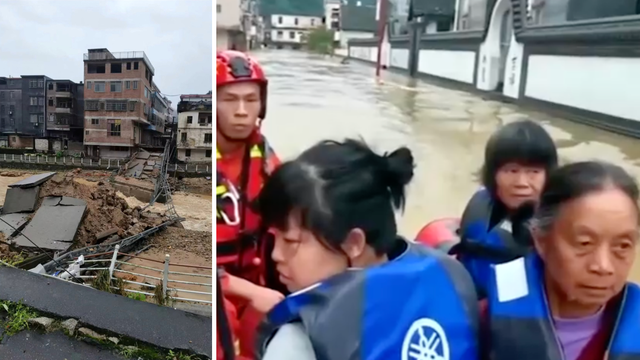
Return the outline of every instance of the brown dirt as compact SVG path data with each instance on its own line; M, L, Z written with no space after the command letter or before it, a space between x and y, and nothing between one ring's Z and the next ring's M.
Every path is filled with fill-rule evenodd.
M189 193L212 196L212 188L213 184L211 179L201 178L185 178L181 179L173 178L169 178L169 184L173 191L179 191Z
M173 227L167 227L165 231L159 232L152 237L150 243L154 244L154 249L171 254L173 251L180 250L196 255L207 260L211 265L212 257L212 247L213 241L211 232L189 230Z
M105 180L104 174L101 181L89 181L92 174L81 176L79 171L58 174L44 184L41 190L40 197L51 196L67 196L81 199L87 202L87 212L76 237L77 245L81 247L98 243L95 234L118 227L118 235L122 238L137 234L151 227L159 225L167 219L161 214L154 214L147 212L142 213L140 207L131 208L124 199L116 195L116 191ZM96 174L97 178L101 175Z

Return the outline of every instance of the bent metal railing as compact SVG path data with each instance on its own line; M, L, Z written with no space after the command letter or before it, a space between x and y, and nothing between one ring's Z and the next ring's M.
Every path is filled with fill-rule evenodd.
M119 252L120 245L116 245L114 251L85 256L84 264L95 264L99 267L91 267L81 268L81 274L90 271L95 272L108 270L110 279L115 280L120 279L126 284L138 286L142 289L147 288L155 289L158 285L126 279L122 276L116 276L116 274L123 274L157 281L162 287L162 293L175 301L202 303L212 305L212 300L212 267L171 263L169 254L165 255L164 261ZM149 262L164 264L163 269L133 263L117 259L119 256L131 259L135 258ZM169 267L176 267L206 270L210 271L211 275L207 274L199 274L175 271L171 271ZM135 268L139 268L159 273L159 276L154 276L133 271L118 269L120 265ZM147 297L156 297L155 293L137 289L125 288L123 290L127 293L143 294ZM205 299L188 298L177 294L191 294L204 295ZM91 275L76 275L75 278L88 279L95 279L97 274ZM193 277L195 281L188 281L175 279L175 274L184 277ZM92 258L111 255L111 258L95 259ZM177 286L190 285L192 289L181 288ZM209 282L198 282L197 279L209 279ZM76 259L66 261L71 263ZM114 290L118 287L111 286ZM177 284L172 286L169 284Z

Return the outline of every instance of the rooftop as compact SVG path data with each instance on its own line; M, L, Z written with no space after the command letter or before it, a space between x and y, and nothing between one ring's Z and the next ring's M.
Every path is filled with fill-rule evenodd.
M88 53L84 53L84 61L100 61L117 60L138 59L142 59L154 75L155 73L155 69L146 55L144 51L113 52L110 52L108 49L104 48L102 49L88 49Z

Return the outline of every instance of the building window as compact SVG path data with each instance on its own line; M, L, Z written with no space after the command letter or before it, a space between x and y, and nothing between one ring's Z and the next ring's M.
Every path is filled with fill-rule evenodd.
M127 62L126 65L126 70L131 70L131 62Z
M191 155L191 149L186 149L185 151L185 155L186 157L190 157Z
M138 81L133 81L133 89L138 89Z
M184 132L182 133L181 134L181 142L186 142L187 140L187 134L188 133Z
M30 114L30 122L33 123L37 123L38 121L38 114Z
M283 32L281 31L277 31L277 37L278 39L282 39L283 35Z
M204 143L212 143L212 134L204 134Z
M39 97L38 100L38 105L43 106L44 106L45 102L44 99L45 101L44 97Z
M12 115L15 110L15 106L13 105L9 105L9 115Z
M136 106L136 102L134 101L130 101L129 104L129 111L135 111Z
M206 150L205 153L205 158L211 158L212 154L212 150Z
M219 4L216 5L217 12L218 14L221 13L222 9L221 11L221 5Z
M106 64L88 64L87 67L87 73L106 73Z
M87 81L86 86L87 89L91 89L92 87L92 83L91 81Z
M121 135L121 120L113 120L109 119L108 122L108 132L109 136L118 137L122 136Z
M149 91L147 87L145 85L144 92L144 97L147 98L149 97L148 92L149 94Z
M126 111L127 109L127 102L125 101L108 101L106 104L106 110L109 111Z
M85 110L88 111L98 111L99 109L99 101L95 100L86 100L85 103Z
M120 63L112 63L111 66L111 73L122 73L122 64Z
M112 81L111 83L110 81L110 91L113 92L122 92L122 82L120 81L115 81L117 82Z
M0 118L0 127L4 128L5 126L5 120L4 118Z
M53 90L54 87L52 82L49 82L48 86L48 90Z
M187 116L187 124L192 124L193 122L193 116Z
M289 34L289 39L295 39L295 33L294 31L290 31Z
M30 105L35 106L39 105L38 104L38 98L36 97L30 97Z
M125 81L125 87L126 89L130 89L131 82L129 81Z
M99 125L99 119L93 118L91 120L91 124L94 125Z
M278 24L282 24L283 23L283 19L280 15L280 17L278 17Z
M29 83L29 88L36 88L37 86L37 80L30 80Z
M38 115L38 122L40 123L44 123L44 115Z
M138 70L139 66L139 64L137 61L133 63L134 67L134 70Z
M299 21L298 18L294 18L294 25L299 25Z
M54 106L54 101L53 99L49 99L48 104L48 106Z
M0 115L4 115L5 111L5 105L0 105Z
M9 98L12 99L13 99L14 92L12 91L10 91L9 94Z
M42 80L38 80L38 83L37 88L44 88L44 81Z
M105 92L106 88L105 82L95 82L94 87L94 91L97 92Z
M315 26L315 19L312 18L310 21L311 26Z

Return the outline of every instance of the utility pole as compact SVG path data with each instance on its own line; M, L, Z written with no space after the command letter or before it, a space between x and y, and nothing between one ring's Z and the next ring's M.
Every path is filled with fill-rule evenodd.
M381 73L382 49L384 41L386 37L386 32L388 16L388 8L389 0L378 0L377 9L378 33L378 48L376 68L376 78L379 78Z

